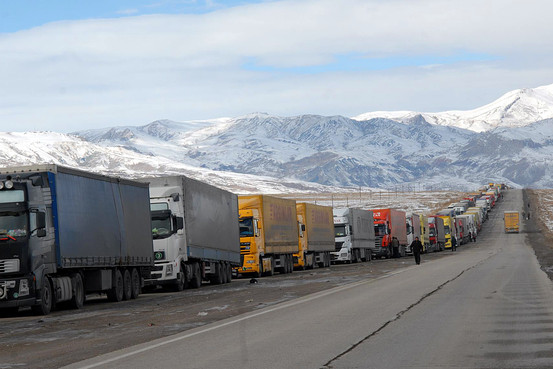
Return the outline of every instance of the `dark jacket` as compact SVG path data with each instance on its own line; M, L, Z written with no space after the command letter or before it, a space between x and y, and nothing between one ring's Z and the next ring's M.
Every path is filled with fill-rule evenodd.
M421 240L414 240L411 244L410 246L413 253L419 253L422 251L423 247L421 242L419 241Z

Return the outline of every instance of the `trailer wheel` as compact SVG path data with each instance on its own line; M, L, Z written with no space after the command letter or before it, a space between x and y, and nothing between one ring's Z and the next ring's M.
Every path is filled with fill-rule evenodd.
M132 285L131 292L131 299L135 299L140 295L141 291L141 282L139 273L137 269L133 267L131 274L131 281Z
M125 269L123 273L123 293L124 291L123 298L125 300L130 300L132 296L132 281L131 274L128 269Z
M71 299L70 306L75 309L79 309L83 306L85 298L85 295L83 281L81 275L78 273L74 275L72 279L74 283L74 287L73 298Z
M32 310L35 315L48 315L52 308L53 304L53 300L52 289L49 279L45 276L43 278L42 285L40 293L41 301L39 305L32 306Z
M108 301L109 300L113 302L119 302L123 300L124 290L124 286L123 277L120 270L118 268L115 272L115 282L114 286L107 292Z
M231 283L232 279L232 267L228 262L227 265L227 271L226 269L227 275L227 283Z
M214 262L215 271L214 275L211 276L210 280L211 284L213 284L218 285L223 283L222 268L221 263L217 262L215 264Z
M191 281L191 288L197 288L201 287L202 283L201 269L199 263L195 262L192 265L193 273Z

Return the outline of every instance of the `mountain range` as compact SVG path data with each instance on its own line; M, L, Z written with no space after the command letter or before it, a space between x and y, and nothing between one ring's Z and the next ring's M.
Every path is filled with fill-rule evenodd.
M370 112L355 117L307 115L280 117L262 113L254 113L240 117L184 122L161 120L142 126L113 127L75 132L69 135L48 132L0 133L0 158L11 165L44 162L53 162L105 173L133 177L144 175L183 173L238 192L334 191L338 187L366 187L390 189L414 185L420 188L471 189L489 181L504 182L516 187L553 187L553 84L532 89L523 89L510 92L491 103L474 110L436 113L408 112Z

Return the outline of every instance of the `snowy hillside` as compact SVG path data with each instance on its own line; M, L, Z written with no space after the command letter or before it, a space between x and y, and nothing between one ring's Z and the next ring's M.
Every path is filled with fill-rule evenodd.
M508 92L495 101L476 109L467 111L450 111L435 113L421 113L408 111L386 112L381 111L365 113L353 118L360 121L378 118L384 118L399 121L406 121L417 115L422 115L427 122L446 126L453 126L478 132L487 131L499 127L521 127L542 120L553 118L553 84L532 89L528 88Z
M46 163L53 163L104 174L129 178L163 175L175 175L180 174L189 176L237 193L253 193L330 192L338 189L314 183L299 181L225 172L219 172L203 168L194 167L159 156L144 155L121 147L105 147L87 142L78 137L59 133L47 132L27 132L23 133L0 133L0 161L7 167Z
M77 132L72 135L39 132L0 134L0 159L11 165L45 162L53 162L86 169L129 177L145 175L182 173L237 192L333 191L337 187L363 187L395 190L409 187L458 190L472 189L488 181L501 182L520 187L553 187L553 85L538 88L513 91L492 103L471 111L424 114L409 112L374 113L353 119L341 116L302 115L293 117L282 117L261 113L250 114L242 117L190 122L156 121L140 127L115 127Z

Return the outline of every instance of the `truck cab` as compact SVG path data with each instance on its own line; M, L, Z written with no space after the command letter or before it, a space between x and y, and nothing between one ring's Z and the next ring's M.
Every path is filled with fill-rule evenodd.
M334 219L335 239L335 251L331 252L331 260L339 262L351 262L352 258L352 238L351 240L352 232L352 227L349 223L349 220L347 216L338 216L335 214L333 218Z
M150 190L150 204L152 224L152 232L154 252L154 267L151 274L151 279L145 280L146 284L161 284L172 283L181 279L181 273L186 273L183 265L187 262L186 243L184 232L182 203L180 202L179 187L152 187Z

